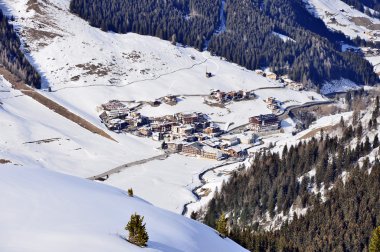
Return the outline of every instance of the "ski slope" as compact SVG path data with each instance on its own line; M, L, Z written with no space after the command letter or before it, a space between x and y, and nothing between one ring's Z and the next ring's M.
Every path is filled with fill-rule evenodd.
M160 251L167 252L190 251L200 251L237 252L246 250L230 240L220 238L214 230L198 222L155 207L142 199L129 197L127 193L122 190L77 178L52 172L39 168L23 167L10 164L0 166L0 196L2 200L0 222L2 227L0 231L0 251L9 252L49 252L53 251L60 252L76 251L87 252L101 252L108 251L117 252ZM133 213L143 215L149 237L148 248L142 248L132 245L123 239L127 234L124 228Z

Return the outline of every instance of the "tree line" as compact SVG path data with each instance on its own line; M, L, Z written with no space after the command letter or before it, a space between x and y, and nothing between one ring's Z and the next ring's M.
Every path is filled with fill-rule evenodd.
M220 0L211 0L207 1L197 0L131 0L127 1L115 0L100 1L96 0L72 0L70 4L70 8L72 12L77 14L84 19L89 21L90 25L100 28L105 31L112 31L122 33L133 32L138 34L155 36L165 40L170 40L192 46L200 50L204 47L206 40L210 38L217 26L219 21L219 12Z
M327 80L346 78L361 84L372 84L376 82L377 78L370 63L363 59L359 55L347 52L343 53L337 41L344 41L350 43L344 35L340 33L329 31L321 20L314 17L306 10L303 2L298 0L288 1L277 0L267 1L254 0L250 1L238 0L227 0L227 32L212 37L209 48L215 54L223 56L232 61L252 69L269 66L278 74L288 74L292 79L306 84L310 82L320 84ZM277 36L273 35L273 31L287 36L293 39L285 42Z
M4 15L0 9L0 63L11 72L21 79L27 84L32 86L36 88L41 88L41 79L38 73L29 62L23 53L21 49L21 42L19 38L16 33L12 24L10 24L10 19Z
M280 0L226 0L224 15L226 19L226 31L216 34L215 31L221 22L219 13L222 1L218 0L205 1L201 0L131 0L127 1L115 0L71 0L70 8L72 12L87 20L92 26L99 27L105 31L112 31L121 33L134 32L139 34L156 36L162 39L193 46L199 50L203 50L207 44L207 50L232 62L237 63L249 69L269 67L278 74L288 74L292 79L305 83L321 84L325 81L342 78L346 78L361 84L373 84L377 82L377 78L370 63L358 55L350 52L342 52L338 41L350 42L343 34L330 31L321 20L316 18L307 11L304 4L301 0L284 1ZM285 42L272 32L280 33L293 39Z
M319 201L309 210L305 216L297 217L297 215L291 223L285 223L279 231L256 233L251 227L241 228L234 226L230 234L230 237L245 247L252 251L368 251L370 240L372 230L380 225L380 190L378 190L380 183L380 164L378 159L372 166L367 160L361 170L357 166L351 171L349 179L344 184L340 179L333 189L328 193L326 202ZM371 168L371 174L367 173L369 168ZM379 250L369 250L375 252Z
M371 118L368 125L362 125L357 112L353 113L353 124L347 125L343 118L338 126L342 132L342 137L330 137L322 132L320 139L313 138L307 142L301 142L294 146L285 146L282 153L274 153L265 151L256 155L251 166L238 172L234 172L227 182L223 183L221 189L215 193L205 212L196 214L206 224L212 227L217 227L217 220L227 212L228 216L229 236L240 244L252 251L367 251L372 230L380 224L380 186L380 163L378 157L379 153L375 154L376 159L372 164L366 156L374 151L378 150L380 144L378 133L371 136L365 135L366 130L374 132L378 127L377 119L380 114L380 102L378 96L373 101L373 109ZM272 221L278 216L282 215L287 216L293 208L302 209L308 209L304 216L295 216L292 221L283 223L279 230L268 232L264 230L267 221ZM353 99L349 93L345 99L351 104ZM349 174L344 181L342 178L343 174ZM359 169L359 159L362 163ZM332 190L325 190L332 186Z

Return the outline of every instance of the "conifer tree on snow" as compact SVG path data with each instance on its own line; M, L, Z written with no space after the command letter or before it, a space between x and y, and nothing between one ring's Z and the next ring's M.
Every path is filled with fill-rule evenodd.
M224 213L223 212L217 221L216 224L216 229L220 234L222 237L226 237L228 234L227 224L227 220Z
M134 195L133 189L131 188L129 188L128 191L128 195L131 197L135 196Z
M143 225L144 217L142 217L136 213L132 215L131 216L130 220L125 228L129 233L128 240L130 242L136 245L143 247L147 246L147 243L149 238L148 234L146 230L145 223Z

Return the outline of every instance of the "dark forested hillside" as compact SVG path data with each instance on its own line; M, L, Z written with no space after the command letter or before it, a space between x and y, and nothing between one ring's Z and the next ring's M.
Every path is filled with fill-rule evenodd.
M292 205L296 205L300 208L304 208L312 205L317 199L314 195L309 193L309 187L314 186L319 189L323 186L328 188L337 178L342 172L351 170L356 164L359 158L368 153L372 150L373 146L369 143L369 145L359 144L354 149L345 147L350 140L355 136L360 129L353 130L352 126L345 129L345 138L342 139L326 137L318 142L315 138L307 143L300 143L296 146L285 148L281 156L276 153L262 153L257 155L253 161L253 165L243 172L234 173L228 182L223 185L221 190L210 203L205 219L206 224L213 226L218 215L222 212L227 212L232 213L234 221L239 220L239 225L251 225L253 219L259 219L264 218L267 213L272 217L283 212L287 214ZM307 176L300 182L298 178L308 172L311 168L315 169L315 176L310 180Z
M130 0L126 1L116 0L73 0L70 5L71 11L78 14L83 18L89 21L92 26L99 27L103 30L108 31L113 31L122 33L133 32L145 35L152 35L167 40L174 40L197 48L202 49L206 41L217 27L219 20L219 16L220 0L210 0L206 1L198 0L169 0L165 1L159 0Z
M227 7L227 32L213 37L210 43L209 50L232 61L252 69L264 66L271 66L276 73L289 75L292 79L306 83L311 82L320 83L325 80L338 79L342 77L347 78L359 83L373 83L377 80L370 64L355 54L339 52L339 47L331 41L346 40L343 35L330 32L325 26L322 21L309 14L302 2L297 0L287 1L278 0L268 1L255 1L229 0ZM279 38L273 35L273 31L286 35L292 38L295 42L289 41L285 43Z
M41 80L40 76L33 67L28 61L21 50L21 43L17 35L12 26L9 22L8 18L0 11L0 64L4 65L7 69L27 83L27 84L37 88L41 88Z
M335 187L327 196L328 200L324 203L320 202L316 203L312 209L304 216L295 219L290 224L286 224L278 231L273 232L255 233L253 229L249 227L243 230L235 226L231 233L231 238L252 251L360 251L367 252L370 238L372 230L380 225L380 185L380 164L378 160L373 166L371 174L368 174L367 169L353 169L349 180L344 184L340 181ZM368 165L363 168L369 168Z
M308 142L301 142L295 146L285 147L281 154L268 152L259 153L255 156L250 167L233 173L228 181L224 182L220 190L210 202L207 209L203 214L199 215L206 224L215 227L215 221L223 214L229 214L230 237L252 251L367 251L370 236L373 229L380 224L380 170L379 153L378 122L380 107L379 96L373 100L374 109L369 112L371 116L367 127L358 119L360 113L354 112L352 124L348 125L342 120L337 130L342 131L342 138L323 136L319 139L312 139ZM281 221L276 224L280 229L276 231L266 232L264 228L274 224L277 217L284 215L288 216L291 210L296 209L307 209L307 213L301 217L295 217L290 223ZM370 163L367 154L375 155L375 162ZM343 174L349 174L345 180ZM351 100L349 94L346 100ZM363 132L373 132L367 135ZM362 164L359 169L359 159ZM321 188L325 194L321 195Z
M370 63L359 56L348 52L341 53L338 41L348 41L342 34L329 31L322 21L309 14L301 0L284 1L280 0L265 1L261 0L226 0L222 17L226 24L226 30L217 32L221 22L220 15L222 0L137 0L71 0L71 11L88 20L90 24L106 31L113 31L122 33L135 32L140 34L156 36L160 38L193 46L201 50L207 46L211 52L250 69L269 67L278 74L289 74L292 79L306 83L319 84L326 80L338 79L342 77L350 79L360 84L373 84L378 80ZM295 41L283 42L274 32L289 36Z

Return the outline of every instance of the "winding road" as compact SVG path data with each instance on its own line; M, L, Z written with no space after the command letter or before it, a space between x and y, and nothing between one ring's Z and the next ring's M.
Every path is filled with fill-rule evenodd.
M192 194L196 197L196 201L197 203L201 198L197 193L196 191L207 183L205 179L203 178L205 174L209 172L222 167L225 166L238 163L242 161L229 161L231 162L226 162L212 167L203 171L203 172L198 175L198 179L199 179L201 183L202 184L196 187L191 190ZM186 215L188 211L188 205L189 205L196 202L193 201L186 203L183 208L182 215Z

